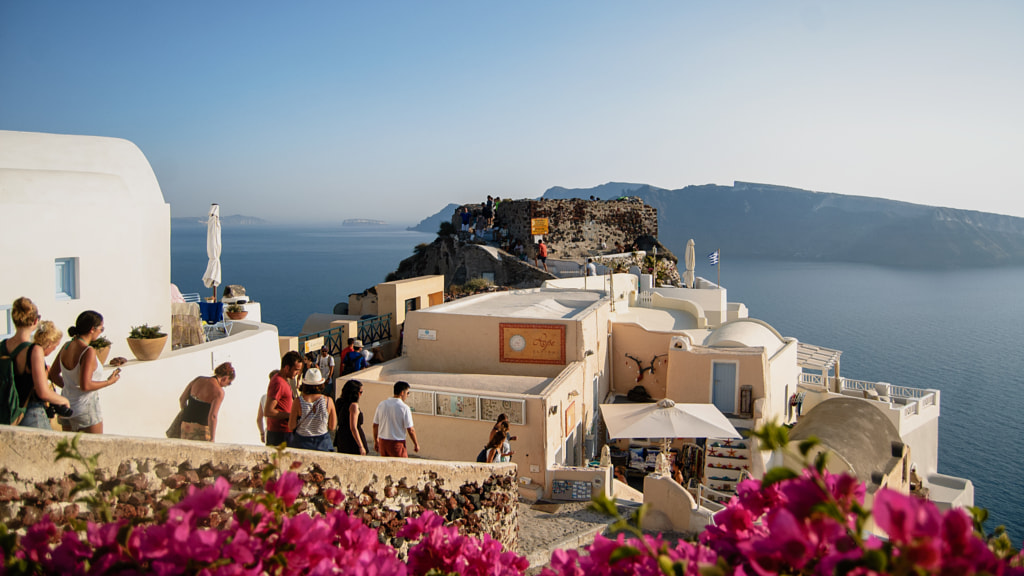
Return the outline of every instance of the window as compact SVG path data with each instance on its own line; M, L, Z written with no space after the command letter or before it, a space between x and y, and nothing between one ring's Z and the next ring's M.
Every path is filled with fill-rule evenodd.
M11 315L12 307L11 305L0 304L0 339L12 337L15 332Z
M406 300L405 301L405 312L408 312L417 310L417 304L418 298L411 298Z
M70 300L79 298L78 289L78 258L57 258L55 261L55 283L56 289L55 294L57 300Z

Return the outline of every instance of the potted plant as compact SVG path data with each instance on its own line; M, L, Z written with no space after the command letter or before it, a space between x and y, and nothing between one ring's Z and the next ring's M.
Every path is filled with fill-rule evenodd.
M101 336L90 341L90 345L95 351L100 365L105 364L109 355L111 344L110 340L103 336Z
M240 320L245 319L248 313L241 304L236 303L232 303L227 306L226 310L226 314L230 320Z
M127 340L129 347L138 360L153 360L159 357L167 341L167 334L160 331L160 326L149 326L147 323L140 326L133 326Z

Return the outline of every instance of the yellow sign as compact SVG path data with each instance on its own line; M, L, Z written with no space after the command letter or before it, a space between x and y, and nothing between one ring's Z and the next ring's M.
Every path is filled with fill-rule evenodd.
M531 235L544 235L548 234L549 230L549 223L548 218L532 218L531 221Z

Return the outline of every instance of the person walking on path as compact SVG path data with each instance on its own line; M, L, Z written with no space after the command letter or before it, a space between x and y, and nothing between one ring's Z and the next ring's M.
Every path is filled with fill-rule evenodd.
M363 392L363 384L357 380L349 380L344 384L341 396L337 401L336 410L339 421L339 426L336 436L335 444L338 452L357 455L366 455L368 450L365 435L363 431L363 413L360 409L358 401Z
M393 388L394 396L381 402L377 407L373 421L373 431L376 449L381 456L399 457L403 458L408 457L406 445L406 437L411 438L415 452L419 452L420 446L414 429L411 408L403 401L408 398L410 386L407 382L397 381Z
M363 353L363 344L361 340L355 339L352 344L352 350L345 355L342 360L342 375L350 374L367 368L369 365Z
M271 379L268 386L266 405L264 411L267 422L266 431L267 446L277 446L290 440L291 434L288 427L293 401L292 389L287 381L302 373L304 364L303 357L299 352L293 350L286 353L282 358L280 370Z
M543 239L538 242L537 249L537 256L535 259L535 266L541 267L539 266L542 264L545 271L548 272L548 268L546 262L548 255L548 248Z
M107 380L99 380L104 373L93 348L88 344L101 335L104 329L103 317L97 312L89 310L81 313L76 320L76 324L68 329L68 335L74 339L64 346L49 372L49 379L56 384L63 387L63 396L69 400L73 415L68 418L59 418L63 431L103 434L102 416L97 391L114 384L119 380L121 368L117 368Z
M586 276L597 276L596 266L592 258L588 258L586 266Z
M321 374L325 380L325 393L333 403L335 399L335 385L334 381L335 363L334 357L330 354L326 345L320 349L317 359L317 366Z
M57 340L48 346L32 343L31 335L40 325L40 315L35 304L28 297L21 297L14 301L10 310L10 316L16 330L12 337L2 342L0 354L14 356L14 382L20 398L20 403L27 406L20 425L50 430L50 422L46 414L45 402L64 407L70 406L69 400L53 391L48 380L45 358L59 342L60 336L59 330L54 329L57 333Z
M213 377L197 377L188 384L179 398L179 406L183 409L180 439L214 442L216 433L219 410L225 395L224 388L230 385L235 378L235 370L229 361L216 366Z
M288 426L292 433L288 447L329 452L334 451L329 431L337 429L337 420L334 403L323 394L324 380L318 368L310 368L304 375L297 403L293 403L288 422Z

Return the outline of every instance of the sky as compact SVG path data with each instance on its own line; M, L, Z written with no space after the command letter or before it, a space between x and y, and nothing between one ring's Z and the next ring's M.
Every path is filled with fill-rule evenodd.
M411 224L453 202L480 202L490 194L506 198L537 198L549 187L585 188L616 180L676 189L693 184L731 184L737 180L1024 216L1024 1L684 1L348 2L0 0L0 129L119 137L135 142L151 163L173 216L203 216L211 202L220 202L223 214L247 214L279 223L324 223L364 217Z

